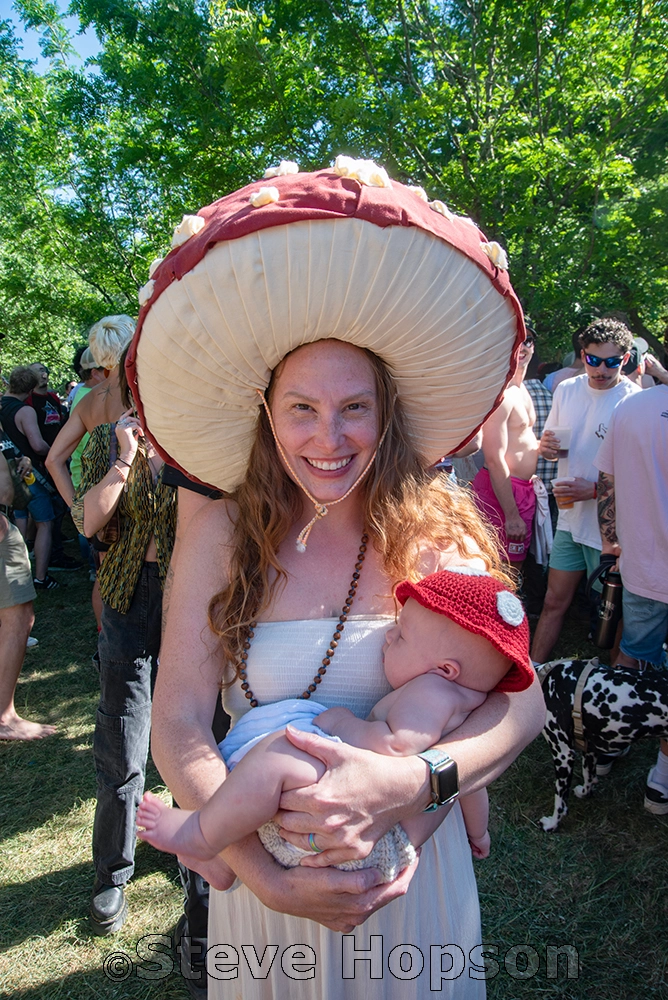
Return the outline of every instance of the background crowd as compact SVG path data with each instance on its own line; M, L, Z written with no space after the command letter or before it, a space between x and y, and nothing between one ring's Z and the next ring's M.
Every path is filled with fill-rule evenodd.
M135 811L143 790L149 738L151 697L160 645L163 592L171 574L174 543L201 505L221 494L194 484L165 464L141 435L124 374L124 357L135 327L129 316L113 316L96 323L73 361L80 381L69 385L66 399L49 387L47 366L37 362L11 370L1 404L2 438L0 465L3 588L0 611L1 738L28 740L52 735L55 727L25 720L14 711L13 696L34 621L33 602L36 589L50 594L64 585L63 571L89 573L100 642L91 652L100 674L101 695L94 740L98 793L93 837L95 876L90 916L95 934L116 932L128 917L124 887L134 871ZM460 488L469 488L491 524L535 626L532 654L536 666L549 659L572 601L584 604L594 630L599 596L596 590L585 600L582 585L606 554L619 562L624 582L624 615L610 663L635 669L663 667L668 626L668 585L664 555L668 548L663 522L668 503L665 420L668 416L668 372L619 319L598 319L573 336L574 348L561 368L537 362L538 335L529 320L515 375L505 390L504 399L467 452L444 459L440 466ZM195 969L206 941L207 885L196 873L181 869L187 904L177 932ZM647 780L645 807L654 814L668 813L668 744L665 740ZM638 546L638 523L656 526L655 545ZM63 544L78 536L79 560L65 553ZM219 739L226 732L227 722L221 710L214 724ZM600 758L599 775L609 772L614 760ZM62 525L70 508L77 531ZM177 535L177 493L180 513Z

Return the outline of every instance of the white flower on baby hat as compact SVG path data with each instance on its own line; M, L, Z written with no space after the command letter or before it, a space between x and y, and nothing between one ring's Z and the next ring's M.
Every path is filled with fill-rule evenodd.
M450 211L445 203L439 200L435 200L429 203L429 207L434 211L444 216L446 219L451 220L454 218L453 213Z
M355 179L365 186L382 187L391 188L391 181L385 169L379 166L370 160L357 159L344 155L340 155L336 157L333 171L340 176Z
M267 168L264 173L264 179L269 179L275 177L295 174L299 174L299 168L297 163L292 161L281 160L278 166Z
M493 241L491 242L482 242L481 248L495 266L502 270L508 270L508 259L505 251L498 242Z
M513 594L508 591L499 591L496 598L497 608L500 617L508 624L514 626L518 626L524 621L524 609L520 600Z
M151 263L149 267L149 278L152 278L155 272L159 266L162 262L164 258L155 258Z
M194 235L195 235L205 226L205 220L201 217L197 215L184 215L180 224L175 228L172 240L172 249L182 245Z
M138 296L139 305L142 306L149 301L153 294L155 282L152 278L146 284L139 289Z
M272 186L260 188L251 195L249 200L251 205L254 207L261 207L268 204L278 202L280 197L278 189Z

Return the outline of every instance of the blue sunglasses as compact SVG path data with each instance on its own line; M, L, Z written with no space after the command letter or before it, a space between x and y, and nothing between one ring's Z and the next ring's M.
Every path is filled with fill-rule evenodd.
M623 361L623 356L619 356L607 358L601 358L595 355L589 354L585 354L585 359L587 364L592 367L598 368L604 362L606 368L611 369L619 368Z

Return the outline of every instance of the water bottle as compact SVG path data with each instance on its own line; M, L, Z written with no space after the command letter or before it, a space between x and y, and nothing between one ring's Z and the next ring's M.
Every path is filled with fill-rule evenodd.
M623 588L620 573L608 568L604 581L598 613L598 621L594 641L597 646L602 649L612 649L615 643L617 628L622 615L622 598Z

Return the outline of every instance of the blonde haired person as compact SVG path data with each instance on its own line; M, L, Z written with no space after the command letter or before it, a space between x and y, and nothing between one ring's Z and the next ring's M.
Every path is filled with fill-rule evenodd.
M496 249L467 220L454 218L440 202L434 211L414 191L388 181L384 171L341 164L339 170L273 177L271 187L252 183L181 224L190 234L155 272L148 288L127 367L141 420L162 454L196 478L232 494L203 508L191 524L177 567L154 698L152 750L159 770L182 808L199 809L227 777L210 730L219 689L234 723L256 705L315 694L324 707L344 706L363 718L390 687L383 675L381 649L395 615L394 586L451 565L502 574L495 544L469 498L426 470L427 466L465 443L495 405L524 338L521 314ZM228 978L245 1000L312 997L408 1000L432 994L479 1000L486 989L471 967L481 963L479 909L462 812L454 800L454 757L462 793L473 792L498 776L542 727L544 715L538 682L521 693L492 693L457 730L456 744L441 739L430 757L392 758L304 733L288 732L292 744L327 767L318 784L284 794L276 819L286 840L303 849L327 852L332 864L363 857L394 824L441 802L441 825L416 862L387 884L375 869L281 868L252 834L202 869L211 885L207 987L211 999L226 996ZM430 947L448 950L458 974L429 972ZM406 973L396 950L409 949L413 971ZM227 883L230 867L238 878L226 893L215 891Z
M107 316L94 324L89 333L89 348L96 364L105 369L105 379L88 393L71 412L68 420L54 441L46 461L46 465L65 503L71 508L75 491L67 462L86 434L90 434L95 427L117 421L125 409L121 396L118 378L119 360L131 341L135 327L135 321L127 315Z
M111 371L117 367L121 355L131 340L135 329L135 321L128 315L122 314L104 317L92 326L89 331L88 340L90 350L97 365Z

